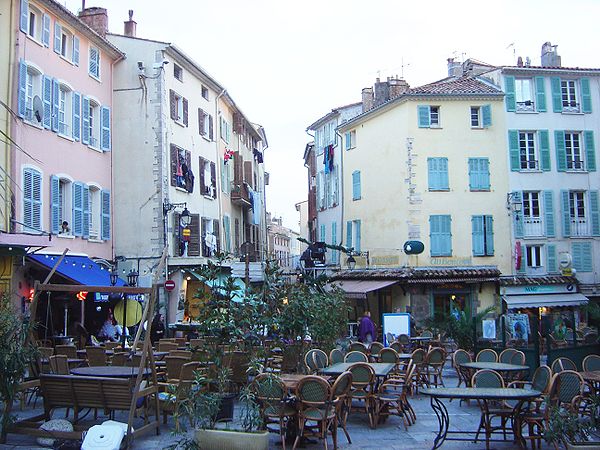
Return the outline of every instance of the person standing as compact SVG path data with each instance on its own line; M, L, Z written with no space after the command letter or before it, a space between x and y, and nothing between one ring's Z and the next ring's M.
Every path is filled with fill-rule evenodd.
M366 344L370 344L375 340L376 336L376 331L374 322L371 320L371 316L370 311L365 311L363 316L360 320L358 327L359 340Z
M151 336L151 341L153 345L162 338L164 337L165 328L163 316L162 314L157 314L154 318L152 323Z

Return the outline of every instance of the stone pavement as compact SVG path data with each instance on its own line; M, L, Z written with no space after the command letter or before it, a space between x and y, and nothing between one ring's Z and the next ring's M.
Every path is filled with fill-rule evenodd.
M348 444L341 428L338 433L338 447L344 449L431 449L438 426L438 421L430 405L428 396L417 395L409 398L417 415L417 422L405 431L402 419L398 417L392 417L375 429L369 429L366 414L354 413L349 418L348 429L353 444ZM449 411L451 429L464 430L475 430L479 423L480 411L476 403L458 405L459 401L455 400L449 403L444 401ZM170 420L167 425L161 425L161 435L149 434L139 438L132 444L132 449L161 449L175 442L178 438L170 433L174 421ZM18 450L35 448L35 438L10 434L8 438L8 445L0 446L0 449L11 449ZM444 449L485 449L485 442L466 442L446 441L442 447ZM457 380L452 368L445 371L445 381L447 386L456 386ZM491 443L491 449L509 449L518 448L514 443ZM278 435L273 432L270 436L270 448L281 448ZM307 449L323 449L322 442L301 447ZM16 410L17 415L32 416L32 410L28 408L22 412ZM58 411L54 414L55 418L65 417L63 411ZM117 414L116 420L126 421L126 416ZM551 448L544 442L541 448L546 449ZM332 446L331 436L327 443Z

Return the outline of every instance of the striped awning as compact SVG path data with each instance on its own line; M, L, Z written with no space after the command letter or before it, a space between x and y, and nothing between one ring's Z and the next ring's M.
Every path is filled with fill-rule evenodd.
M347 298L365 299L368 293L374 291L390 286L397 283L397 280L339 280L332 283L344 290Z
M526 308L533 307L550 307L586 305L589 301L587 297L579 293L560 293L556 294L541 294L519 295L507 295L501 296L506 303L508 309Z

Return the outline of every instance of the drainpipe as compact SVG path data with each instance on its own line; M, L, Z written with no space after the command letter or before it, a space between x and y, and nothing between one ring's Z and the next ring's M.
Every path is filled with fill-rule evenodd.
M311 137L313 141L315 148L316 146L315 136L310 134L308 129L305 130L305 131L307 135ZM311 233L312 231L313 230L309 229L309 236L307 236L309 241L312 241ZM309 196L310 194L311 187L310 184L310 178L311 174L309 172ZM310 169L310 166L307 166L306 161L303 166L309 169ZM315 231L316 229L317 224L315 222ZM318 173L314 176L318 177ZM315 182L316 184L316 180L315 178ZM318 219L318 215L317 213L317 217Z
M223 193L221 188L223 183L222 180L223 175L220 169L221 166L220 161L218 139L219 134L220 136L220 130L217 130L217 123L219 123L218 116L218 102L221 97L227 92L226 89L222 89L215 99L215 114L213 130L214 134L216 151L217 157L216 159L219 163L219 172L220 176L219 179L221 186L215 186L215 187L219 193L218 198L218 206L219 222L223 221L222 220L222 209ZM230 220L230 230L232 224ZM223 235L225 235L224 230L223 231Z
M11 206L12 188L10 178L5 176L4 189L5 188L3 206L5 214L4 221L4 231L8 233L11 232L11 223L12 215ZM16 52L13 51L13 47L19 48L19 30L17 26L16 34L11 34L11 39L9 39L7 52L8 58L8 67L10 68L14 66ZM11 146L8 140L4 145L5 171L9 174L17 174L16 170L11 166L14 162L11 153ZM7 107L12 107L12 85L14 80L15 72L18 68L14 70L8 70L8 77L6 89L6 98L8 103ZM9 8L10 13L9 30L15 30L15 18L13 13L16 9L16 0L11 0ZM6 119L4 131L9 138L13 138L11 130L13 119L9 111L6 111Z
M344 180L343 176L344 172L343 167L343 159L344 151L343 140L341 135L335 128L335 133L340 139L340 186L339 190L340 208L341 216L340 214L341 228L341 238L340 242L345 243L344 210ZM341 257L339 263L341 271ZM367 267L368 265L368 255L367 257Z

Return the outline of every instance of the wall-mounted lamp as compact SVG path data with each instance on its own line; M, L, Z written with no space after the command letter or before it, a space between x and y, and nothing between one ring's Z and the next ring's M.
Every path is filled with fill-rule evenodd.
M346 263L348 267L349 270L354 270L354 269L356 265L356 261L352 254L349 254L348 258L346 259Z
M187 203L183 202L184 203L174 203L165 202L163 205L163 215L166 217L169 212L177 208L184 208L180 216L180 225L184 228L188 227L191 223L192 218L190 213L187 207Z
M507 207L511 212L515 214L515 220L519 220L519 217L522 211L523 206L522 201L522 196L521 192L514 191L507 193L507 199L506 201Z

